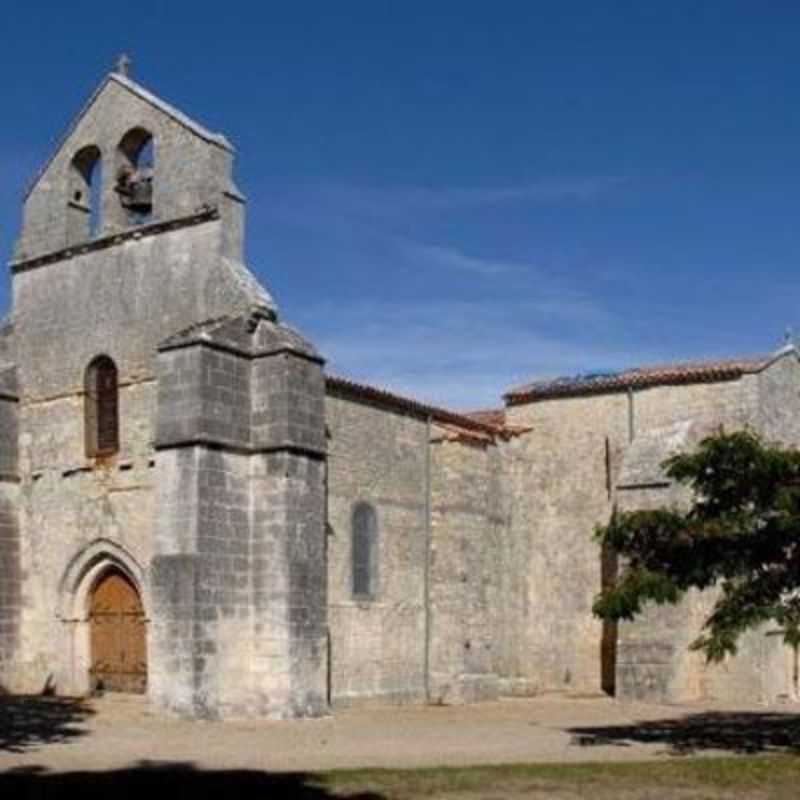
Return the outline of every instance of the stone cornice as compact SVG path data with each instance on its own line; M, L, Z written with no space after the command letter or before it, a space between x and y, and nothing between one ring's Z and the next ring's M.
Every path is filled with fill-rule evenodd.
M326 362L320 355L311 354L290 345L268 349L255 349L250 351L229 342L204 338L199 336L174 343L160 345L157 352L161 353L195 347L203 347L237 356L246 360L256 360L288 354L307 361L322 365Z
M143 225L96 239L31 258L11 262L9 266L12 274L24 272L81 255L111 248L133 240L137 240L219 219L219 210L215 207L207 207L188 215Z
M314 459L326 459L326 450L318 448L302 446L286 442L283 442L268 446L257 445L246 443L238 443L216 437L198 435L172 441L154 442L154 448L157 452L176 449L185 449L198 447L210 450L221 451L242 455L258 455L284 453L302 456Z

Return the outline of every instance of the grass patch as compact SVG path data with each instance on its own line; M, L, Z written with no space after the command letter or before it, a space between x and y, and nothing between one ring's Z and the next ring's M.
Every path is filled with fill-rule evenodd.
M381 769L336 771L318 775L316 784L335 797L363 797L372 800L403 800L425 797L479 797L483 798L536 797L563 798L590 797L594 800L618 800L622 798L687 798L757 798L761 800L794 800L800 796L800 758L792 756L755 756L745 757L687 759L664 762L600 763L538 765L521 764L483 767L394 770Z

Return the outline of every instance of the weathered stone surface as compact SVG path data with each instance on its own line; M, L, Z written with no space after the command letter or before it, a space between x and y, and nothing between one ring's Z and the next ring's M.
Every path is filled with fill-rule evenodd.
M800 445L800 362L792 347L763 362L676 374L662 385L653 375L627 392L611 379L589 393L520 399L481 422L322 374L323 360L312 344L278 319L273 301L242 262L244 202L233 184L231 145L125 78L113 75L103 83L30 189L14 264L12 313L0 327L0 688L77 693L89 691L92 648L88 615L92 588L110 568L123 573L139 592L146 613L148 693L156 708L192 718L319 716L335 706L359 703L462 702L545 691L592 693L614 685L620 697L668 701L705 698L779 701L795 696L792 659L773 628L748 634L737 657L711 668L687 648L714 602L714 592L692 593L677 608L653 609L617 634L592 617L591 604L611 569L592 535L614 510L688 503L686 491L669 483L660 464L716 428L749 426L775 441ZM86 454L84 409L94 390L84 384L87 364L103 353L118 367L119 450L101 457ZM142 129L155 141L152 217L136 220L121 205L118 181L123 136ZM101 220L90 237L87 198L75 194L85 153L102 154ZM370 506L369 556L354 564L354 511ZM357 591L353 575L367 569L369 589Z
M591 619L591 601L600 589L599 550L591 534L596 525L607 522L615 505L622 510L686 504L690 498L686 491L670 484L659 465L675 451L690 448L713 430L749 427L775 441L796 444L800 375L797 353L788 348L757 371L732 379L687 384L655 386L640 390L543 400L508 408L509 421L533 429L511 446L530 456L530 469L514 483L515 512L512 523L530 536L529 594L542 612L526 633L534 656L527 660L540 688L555 689L576 683L586 691L598 686L602 627ZM743 642L737 657L720 666L707 666L700 655L689 650L713 604L713 592L692 593L676 608L650 608L637 622L620 626L617 660L617 691L620 697L658 700L743 699L770 701L793 695L788 653L772 630L749 635Z
M148 617L149 692L157 706L183 714L207 717L259 714L279 716L318 714L326 710L327 635L324 544L324 387L319 356L298 334L278 324L270 297L241 263L241 203L231 179L231 148L128 82L112 78L105 82L32 188L27 200L14 274L13 324L3 328L1 355L10 361L0 372L0 479L20 477L21 484L2 483L0 580L0 681L15 689L78 692L88 689L91 660L87 599L94 581L107 568L119 568L137 585ZM154 220L138 228L121 212L114 184L114 150L126 130L145 128L155 139ZM100 352L113 358L119 373L120 451L101 460L84 453L84 371ZM107 156L102 189L103 222L95 240L77 240L69 209L72 156L90 143ZM280 397L267 385L256 401L253 374L274 361L284 389ZM266 442L253 433L257 414L266 414L281 434ZM270 569L289 577L282 594L262 588ZM266 670L259 646L269 639L282 643ZM263 545L270 536L283 556L265 561Z
M516 636L514 624L519 622L519 609L515 607L513 592L509 591L505 581L516 571L509 557L510 519L502 454L495 444L440 440L432 448L430 604L431 627L430 691L433 702L473 702L480 699L491 699L498 695L498 671L506 677L503 649L508 636Z
M398 702L425 701L425 653L426 465L427 425L424 419L328 395L325 408L329 436L328 481L328 573L331 650L331 693L335 706L367 701ZM359 502L371 503L377 514L379 578L377 595L367 600L353 596L352 575L352 514Z
M15 256L18 262L83 242L82 229L74 226L74 205L91 203L91 197L74 197L73 158L87 147L97 147L103 160L102 217L99 234L106 237L123 231L130 226L115 188L117 173L125 162L119 146L128 132L139 128L150 134L156 143L156 170L153 182L154 219L167 220L191 214L204 207L220 207L228 224L218 226L223 255L241 260L241 233L242 199L231 178L233 151L219 139L199 134L198 127L185 124L135 83L113 74L108 76L68 131L55 154L38 177L26 198L23 225Z

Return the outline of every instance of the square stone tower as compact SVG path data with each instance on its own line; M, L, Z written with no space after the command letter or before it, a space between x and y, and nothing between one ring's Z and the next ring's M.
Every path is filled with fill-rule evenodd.
M80 693L93 689L145 691L158 707L194 717L319 715L327 709L327 648L324 383L321 358L307 341L281 323L274 302L243 262L244 199L232 180L233 149L224 136L213 134L118 71L107 76L76 118L26 195L22 229L12 263L13 306L0 336L0 683L10 690Z

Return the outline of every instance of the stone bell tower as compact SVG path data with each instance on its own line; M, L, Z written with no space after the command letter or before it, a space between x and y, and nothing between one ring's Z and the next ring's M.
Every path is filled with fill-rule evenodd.
M0 683L34 692L46 683L60 692L83 692L126 671L134 673L156 707L195 717L318 715L327 709L327 609L325 549L325 455L323 362L311 344L280 322L274 302L244 263L244 199L232 179L234 149L224 136L210 131L132 80L125 59L94 92L30 187L13 263L13 307L0 346L0 438L7 439L9 490L0 496L0 531L9 530L0 563L13 565L13 597L0 592ZM136 648L100 654L92 599L97 587L111 572L141 604L135 623L146 632Z

